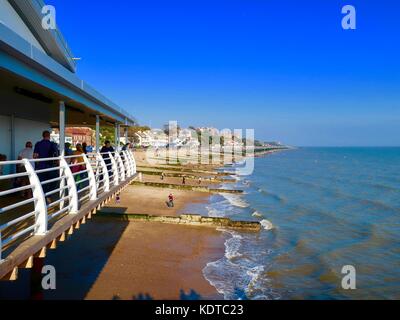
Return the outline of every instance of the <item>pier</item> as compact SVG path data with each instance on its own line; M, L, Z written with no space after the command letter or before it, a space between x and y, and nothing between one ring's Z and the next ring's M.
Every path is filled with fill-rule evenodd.
M17 217L0 223L0 258L5 250L10 252L4 259L0 260L0 279L7 280L17 280L19 268L32 268L34 257L44 258L48 249L56 249L58 242L66 241L81 225L86 223L99 210L113 199L127 187L131 181L137 177L135 161L130 151L121 151L121 153L79 155L85 159L86 171L80 171L79 174L87 173L88 177L78 182L74 179L74 175L71 170L72 165L68 165L66 160L74 157L61 157L50 159L59 162L60 166L52 169L60 172L59 176L53 180L62 181L54 189L45 193L42 186L47 182L40 182L38 175L41 170L34 170L29 161L12 161L0 163L0 165L24 163L27 169L25 174L31 182L25 189L31 188L34 196L30 199L17 202L0 209L0 215L15 209L20 209L7 217ZM11 189L0 192L0 198L21 190ZM46 196L58 194L57 200L50 203L46 203ZM8 174L0 177L3 180L13 178L17 174ZM106 165L103 157L112 160L110 166ZM34 210L29 213L20 213L24 210ZM87 186L79 188L80 184L86 182ZM32 202L33 208L25 207Z
M136 120L130 114L98 92L76 74L76 60L58 28L49 33L41 27L43 0L19 1L10 0L0 2L0 94L1 98L0 119L1 158L0 163L0 278L6 280L17 280L19 268L32 268L36 257L44 257L48 249L56 249L58 241L64 241L91 218L97 211L125 188L136 176L136 163L132 151L121 147L121 134L125 129L125 143L127 139L127 128L135 124ZM93 152L86 154L66 153L66 127L86 127L94 130ZM38 141L49 139L50 134L41 134L45 132L52 132L55 153L44 156L19 157L21 151L29 142L34 146ZM101 152L100 127L113 127L114 135L112 152Z

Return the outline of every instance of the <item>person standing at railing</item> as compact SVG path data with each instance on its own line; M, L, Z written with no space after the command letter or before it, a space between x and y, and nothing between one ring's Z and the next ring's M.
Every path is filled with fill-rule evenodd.
M111 145L110 141L106 140L104 145L101 149L100 152L103 153L110 152L114 152L114 148Z
M84 151L82 146L79 142L76 146L76 151L74 151L73 155L77 156L72 159L72 165L71 169L72 173L78 173L78 172L86 170L86 166L82 163L84 163L84 158L80 155L84 154ZM83 186L79 181L85 178L83 173L81 174L76 174L75 177L75 181L77 182L77 186L78 190L82 188Z
M34 154L33 150L33 146L31 141L27 141L25 145L25 148L20 151L18 155L18 160L27 159L33 159L33 154ZM23 177L17 178L16 184L21 187L29 185L29 179L28 175ZM32 191L33 190L29 189L21 192L22 197L27 198L31 198L32 196ZM25 168L24 165L17 165L16 171L19 173L25 172Z
M87 154L87 143L85 142L83 143L82 144L82 149L84 154Z
M111 174L111 169L112 171L111 164L111 160L109 156L108 152L114 152L114 148L111 145L110 141L107 140L102 148L101 147L100 153L101 153L108 170L109 174Z
M8 186L4 185L6 184L6 180L0 180L0 191L2 191L8 189ZM7 161L7 156L3 154L0 154L0 162L5 161ZM4 174L4 166L0 164L0 176Z
M42 134L43 139L35 144L33 156L34 159L42 159L49 158L58 157L59 153L58 148L56 143L50 141L50 132L46 130ZM52 171L44 172L37 174L41 182L49 180L56 178L60 174L56 169ZM40 161L35 163L35 169L38 170L48 169L56 166L58 161ZM48 183L43 185L43 189L44 193L46 193L54 189L55 189L55 183Z
M130 149L130 145L131 145L129 142L127 143L122 147L122 151L128 151Z
M71 143L67 142L65 144L65 156L69 156L73 155L73 150L71 148Z

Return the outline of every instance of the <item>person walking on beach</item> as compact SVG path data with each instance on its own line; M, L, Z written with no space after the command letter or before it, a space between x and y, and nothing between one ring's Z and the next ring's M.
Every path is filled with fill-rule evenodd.
M182 179L182 184L185 185L186 183L186 176L183 176Z
M202 178L200 176L198 179L198 184L200 185L202 182Z
M170 193L168 197L168 206L170 207L174 207L174 197L172 193Z
M160 178L162 180L164 180L165 175L164 172L162 172Z

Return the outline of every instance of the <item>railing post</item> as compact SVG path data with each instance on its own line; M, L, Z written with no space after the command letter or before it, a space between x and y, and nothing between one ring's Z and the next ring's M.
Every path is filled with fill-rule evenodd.
M65 190L65 179L61 179L60 182L60 187L61 189L59 193L60 199L64 197L66 193ZM64 175L63 172L64 172L64 168L61 168L59 171L60 177ZM61 201L60 204L60 209L63 209L64 207L65 201Z
M68 193L70 197L69 202L71 208L69 213L74 214L78 213L79 207L79 200L77 188L76 184L75 179L69 166L64 157L61 157L60 162L60 167L64 168L64 173L66 177L66 180L68 188Z
M129 165L131 175L135 174L134 173L133 170L133 165L131 157L130 152L129 150L126 150L126 158L128 163L128 167Z
M133 153L130 151L128 151L128 153L130 157L133 169L133 174L136 174L137 170L136 167L136 163Z
M90 192L90 196L89 199L92 200L96 200L97 198L97 191L96 180L92 166L86 154L83 154L83 158L86 165L87 172L89 180Z
M132 175L132 170L130 162L128 157L127 152L130 152L126 150L124 152L123 150L124 159L124 163L128 178L129 177L133 176Z
M116 161L118 165L120 172L121 176L120 177L120 182L125 181L125 167L123 163L120 155L119 152L117 152L115 153L116 159Z
M0 263L3 261L2 256L2 240L1 229L0 231Z
M118 169L116 164L115 157L111 154L113 153L109 152L109 156L111 161L112 166L111 166L113 173L114 186L117 186L119 183Z
M110 189L110 185L108 169L103 157L100 153L97 153L97 160L101 166L102 167L102 171L104 188L104 192L108 192Z
M31 163L26 159L22 159L31 185L33 186L32 191L33 198L35 199L35 222L36 226L34 230L34 235L45 235L48 230L48 218L47 205L45 196L40 180L33 167Z

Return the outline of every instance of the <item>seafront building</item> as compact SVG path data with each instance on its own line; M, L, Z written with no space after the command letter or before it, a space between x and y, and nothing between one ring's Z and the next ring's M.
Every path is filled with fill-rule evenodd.
M99 153L100 126L111 126L115 128L115 144L118 148L122 129L135 124L135 119L128 113L98 92L76 75L76 60L59 29L46 29L42 27L42 9L45 4L42 0L0 0L0 152L2 156L0 164L0 279L4 277L15 278L19 265L29 266L34 255L42 251L57 238L64 237L69 228L80 223L117 193L135 177L136 167L133 155L130 150L103 154ZM17 160L18 152L24 148L26 141L36 142L41 140L42 131L56 128L59 134L59 144L60 156L52 160L53 167L47 168L49 164L36 165L44 160ZM64 156L67 127L92 127L95 131L96 152L90 155L78 158ZM24 199L19 198L20 193L31 190L32 198ZM22 178L27 180L26 184L16 188L15 182ZM77 159L84 159L83 163L75 164ZM80 166L80 171L74 170L74 166ZM26 246L17 246L21 240ZM81 176L78 184L76 176Z
M91 87L76 75L76 63L72 53L59 30L43 30L41 23L43 16L41 12L44 3L40 0L21 1L17 0L1 0L0 5L0 92L1 96L0 121L0 136L3 142L0 146L0 153L6 155L8 159L15 159L18 149L22 149L26 140L40 140L41 132L54 126L92 126L99 125L116 126L133 125L135 120L132 116Z
M140 131L134 134L137 138L138 143L137 144L138 147L155 147L153 148L166 147L168 144L168 136L160 129L151 129L153 130L141 131Z

